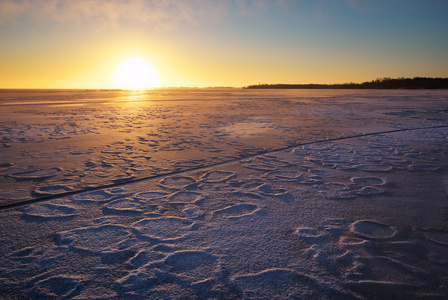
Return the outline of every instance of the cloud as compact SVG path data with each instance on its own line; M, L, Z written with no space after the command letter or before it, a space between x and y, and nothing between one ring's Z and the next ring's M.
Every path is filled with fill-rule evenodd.
M84 22L92 20L100 20L113 23L121 20L130 19L141 21L157 20L165 17L167 4L166 1L147 1L139 0L123 1L125 0L115 1L110 0L102 1L79 0L75 1L67 0L25 0L19 1L15 0L5 0L0 3L0 18L3 22L8 21L20 20L24 17L35 22Z
M266 9L268 1L264 0L151 0L105 0L101 1L83 0L1 0L0 5L0 24L7 22L17 22L28 21L42 23L48 22L85 24L101 22L103 26L114 26L124 22L130 22L154 25L179 25L184 23L193 24L199 24L204 21L220 21L224 17L234 13L246 15Z
M20 22L24 21L42 23L52 22L61 23L74 23L79 25L100 22L102 26L114 26L119 25L123 22L130 22L168 27L173 26L180 26L184 24L201 24L205 22L220 22L229 16L250 17L268 13L274 9L278 9L284 13L306 15L324 11L330 15L335 8L341 7L350 8L363 11L368 10L389 9L391 5L399 5L418 12L423 6L429 9L441 9L446 10L448 5L446 0L439 0L425 1L424 5L420 0L382 1L345 0L340 2L331 0L302 1L296 0L104 0L100 1L88 0L0 0L0 24L7 22Z

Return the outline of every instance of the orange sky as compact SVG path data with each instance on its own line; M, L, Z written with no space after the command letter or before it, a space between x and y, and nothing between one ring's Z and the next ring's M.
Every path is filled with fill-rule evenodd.
M327 83L360 82L382 77L448 77L448 2L435 0L421 1L408 0L384 1L333 1L327 0L308 2L285 0L270 1L266 0L179 1L173 0L158 1L129 0L106 1L30 0L2 0L0 4L0 33L2 44L0 51L0 88L114 88L111 82L112 75L120 62L130 57L140 57L150 63L160 76L162 86L242 86L261 83Z

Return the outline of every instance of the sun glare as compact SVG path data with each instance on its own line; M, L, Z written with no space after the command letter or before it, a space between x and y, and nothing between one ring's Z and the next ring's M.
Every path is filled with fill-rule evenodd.
M156 70L145 60L141 58L136 57L132 57L124 60L118 65L112 77L112 85L117 88L128 89L139 89L152 88L159 87L161 83L160 77L158 75Z

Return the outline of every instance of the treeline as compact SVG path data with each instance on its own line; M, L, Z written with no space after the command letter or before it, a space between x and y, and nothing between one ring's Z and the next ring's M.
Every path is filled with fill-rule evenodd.
M248 89L448 89L448 78L438 78L417 77L413 78L381 78L366 82L360 83L329 84L264 84L252 85L245 87Z

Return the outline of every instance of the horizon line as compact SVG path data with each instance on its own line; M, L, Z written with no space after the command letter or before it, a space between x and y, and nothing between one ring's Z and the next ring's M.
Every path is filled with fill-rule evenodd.
M429 77L417 76L412 78L408 77L381 77L368 81L361 82L357 83L356 82L334 83L265 83L251 84L243 86L165 86L146 88L131 89L121 88L113 88L107 87L103 88L99 87L85 88L80 87L78 88L71 88L63 87L59 88L24 87L0 87L0 90L79 90L92 91L96 90L107 91L143 91L147 90L170 89L195 89L232 88L236 89L240 88L243 89L251 87L264 86L320 86L325 87L331 89L333 85L334 87L348 85L362 85L362 84L388 80L413 80L417 79L444 80L448 80L448 77Z

